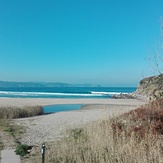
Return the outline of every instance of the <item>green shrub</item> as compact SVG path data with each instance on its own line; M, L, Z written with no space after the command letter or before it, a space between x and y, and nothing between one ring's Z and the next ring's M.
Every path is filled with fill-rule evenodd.
M26 155L27 153L28 155L28 152L29 146L25 144L21 144L17 146L15 152L16 154L22 156L22 157Z

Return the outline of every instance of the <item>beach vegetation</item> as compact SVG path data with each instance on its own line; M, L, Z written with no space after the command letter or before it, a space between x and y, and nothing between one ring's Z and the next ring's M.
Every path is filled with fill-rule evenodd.
M80 139L86 139L86 136L83 129L81 128L76 128L78 129L73 129L68 132L69 135L70 133L70 136L73 140L78 141Z
M3 132L10 134L13 138L15 138L21 134L24 133L24 128L22 126L14 124L11 120L5 119L0 119L0 133L4 133Z
M20 143L17 141L17 137L19 137L19 135L23 134L25 131L25 129L20 125L13 124L11 121L7 121L9 122L5 124L7 125L4 126L3 132L5 132L12 136L15 142L16 143Z
M0 119L11 119L20 118L29 117L41 115L43 114L43 107L41 106L31 106L15 107L10 106L8 107L0 107Z
M13 127L13 126L10 125L5 127L7 128L3 131L10 133L8 134L11 134L14 138L15 136L15 132L14 134L15 130Z
M17 125L13 123L13 120L7 119L0 119L0 149L1 151L4 147L5 149L7 145L7 147L12 147L12 148L16 146L18 143L19 145L19 136L21 135L25 132L25 128L19 125Z
M57 142L51 143L46 154L47 161L55 163L57 162L70 163L81 163L85 162L96 163L104 163L108 162L112 163L116 162L120 163L125 162L125 163L138 162L146 163L151 162L163 162L163 147L162 143L163 127L163 99L159 99L151 102L148 104L137 109L124 114L115 118L104 119L100 121L90 124L82 128L73 130L68 134L70 135Z
M19 144L16 148L15 153L18 155L22 156L22 157L29 153L28 151L30 148L31 147L25 144Z
M3 150L4 145L3 142L0 141L0 151Z
M119 116L110 118L104 117L99 121L94 122L87 125L79 128L75 128L71 129L66 132L65 137L62 137L59 141L51 142L47 142L46 144L45 161L51 163L107 163L124 163L136 163L163 162L163 145L162 141L163 131L163 98L156 100L152 101L149 103L134 110L132 110ZM33 151L25 156L30 156L22 159L22 163L31 162L38 162L41 160L41 156L40 147L38 147L34 151L33 155Z

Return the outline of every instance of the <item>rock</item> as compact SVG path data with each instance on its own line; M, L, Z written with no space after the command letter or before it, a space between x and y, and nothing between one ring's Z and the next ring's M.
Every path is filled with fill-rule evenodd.
M142 98L148 100L152 100L157 98L161 98L161 97L163 93L163 74L160 74L162 75L148 77L143 79L144 80L141 80L135 93L136 94L138 95Z
M117 99L134 99L134 96L131 94L126 94L120 93L122 94L112 96L112 98Z
M159 98L163 98L163 74L160 74L162 75L148 77L141 80L136 91L132 93L128 94L124 94L116 95L112 96L112 98L117 99L136 99L146 101L153 100Z

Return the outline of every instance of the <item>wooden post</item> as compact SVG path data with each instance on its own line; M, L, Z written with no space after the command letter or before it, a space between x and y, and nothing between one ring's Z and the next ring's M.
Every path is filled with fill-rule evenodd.
M42 163L45 163L45 144L42 144L42 151L41 149L42 155Z

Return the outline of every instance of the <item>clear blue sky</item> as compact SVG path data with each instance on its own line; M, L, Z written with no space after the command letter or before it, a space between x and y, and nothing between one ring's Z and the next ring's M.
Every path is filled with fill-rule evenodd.
M46 0L4 0L0 2L0 80L11 81L37 81L56 82L79 83L86 83L99 84L105 86L137 86L138 82L145 76L152 75L148 67L147 59L149 50L154 50L160 38L160 16L163 16L163 0Z

